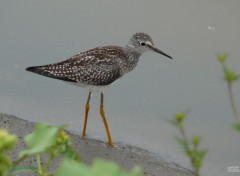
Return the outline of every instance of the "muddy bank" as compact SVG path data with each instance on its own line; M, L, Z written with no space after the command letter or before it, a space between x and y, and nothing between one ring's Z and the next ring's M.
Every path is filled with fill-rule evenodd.
M98 157L114 161L118 163L122 167L127 170L129 170L136 165L141 166L146 176L192 176L192 172L187 169L181 167L174 163L168 162L159 156L137 147L120 144L113 148L100 141L89 139L81 139L78 135L72 134L70 131L69 134L71 137L76 151L87 164L90 164L94 158ZM10 152L10 153L14 160L18 157L17 155L19 151L26 147L22 138L27 134L33 131L35 123L26 121L18 118L14 116L4 114L0 114L0 128L7 128L10 132L18 137L18 142L17 149ZM29 164L33 165L36 161L34 157L23 162L23 164ZM56 160L51 167L52 170L57 166L58 160Z

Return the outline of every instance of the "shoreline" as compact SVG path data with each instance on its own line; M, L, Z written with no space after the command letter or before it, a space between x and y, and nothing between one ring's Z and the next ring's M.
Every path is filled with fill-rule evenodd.
M125 170L131 170L135 165L140 166L143 170L145 176L194 176L191 170L184 168L173 162L167 161L155 154L143 149L133 146L127 145L120 143L117 144L116 147L109 147L106 143L92 139L81 139L79 135L74 134L70 131L66 130L70 136L72 140L73 145L76 151L80 156L83 161L87 164L90 164L94 158L101 158L116 162ZM20 119L12 115L8 115L0 113L0 128L6 128L11 134L15 134L18 138L18 142L15 150L9 152L13 160L16 160L18 152L26 147L23 140L24 136L33 131L34 127L36 123ZM24 164L29 164L33 165L37 162L35 158L31 158L21 163ZM59 162L58 160L55 160L50 168L51 169L56 168ZM45 159L43 156L43 162Z

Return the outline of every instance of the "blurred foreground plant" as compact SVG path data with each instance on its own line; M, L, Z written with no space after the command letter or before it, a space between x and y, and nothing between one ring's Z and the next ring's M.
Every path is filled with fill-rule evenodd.
M185 129L183 124L184 124L186 116L186 113L182 112L180 112L176 114L173 119L170 119L170 123L174 125L179 131L181 136L180 137L176 137L177 142L178 142L190 160L195 176L200 176L200 168L201 170L203 160L206 155L207 151L204 149L199 149L199 148L201 141L201 137L200 137L196 135L191 138L191 140L189 140L186 134Z
M20 151L18 159L14 162L11 161L10 156L6 152L11 149L14 149L17 142L17 139L15 135L10 135L6 130L0 129L0 176L16 175L21 172L36 173L40 176L48 176L53 175L60 176L65 175L92 176L141 176L141 172L139 168L132 169L134 170L128 174L119 168L116 164L102 160L98 160L90 167L85 166L78 155L73 148L72 143L70 138L63 130L63 126L57 127L50 126L46 124L38 124L33 132L27 135L24 139L27 146L27 150ZM52 161L59 156L63 157L63 161L57 169L57 171L49 171ZM36 157L37 162L37 166L25 166L21 165L22 161L30 157ZM48 156L46 162L41 161L42 155Z
M137 167L133 168L133 170L128 173L127 173L121 169L118 165L112 162L100 159L98 159L94 160L92 165L90 166L86 166L85 164L81 163L71 160L65 159L60 166L57 171L57 172L56 176L64 176L69 175L74 176L72 175L85 176L142 176L141 171L141 169Z
M236 121L235 125L234 123L234 127L239 133L240 131L240 117L237 111L236 104L234 100L233 92L232 87L233 83L234 83L239 80L240 76L240 75L233 71L228 68L226 64L226 61L228 57L228 55L224 54L218 54L217 56L218 60L220 63L221 64L224 75L224 80L226 81L228 89L228 92L230 103L231 108Z
M17 140L16 136L12 135L11 135L4 129L0 129L0 161L0 176L7 176L8 171L11 167L12 163L9 156L8 156L6 152L9 150L14 148L17 141Z
M54 158L61 156L65 158L68 158L73 160L80 161L79 157L73 149L71 141L69 137L63 130L63 126L57 127L50 126L47 124L37 124L34 131L26 136L25 136L24 140L25 140L27 146L27 150L20 151L19 156L19 158L13 164L10 170L9 169L9 173L26 172L31 172L38 173L39 176L45 176L52 175L52 173L49 173L48 170ZM22 161L30 157L36 157L37 159L37 167L35 166L20 166L21 161ZM48 156L48 158L46 163L42 164L42 160L41 158L43 154Z

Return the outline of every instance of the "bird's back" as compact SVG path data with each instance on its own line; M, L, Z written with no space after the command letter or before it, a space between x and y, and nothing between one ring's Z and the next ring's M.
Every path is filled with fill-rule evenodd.
M89 50L75 55L68 59L64 61L52 64L40 66L32 67L28 67L26 70L45 76L70 82L76 83L80 83L92 85L96 85L101 86L110 84L121 76L121 64L126 60L123 48L115 46L107 46L103 47L100 47Z

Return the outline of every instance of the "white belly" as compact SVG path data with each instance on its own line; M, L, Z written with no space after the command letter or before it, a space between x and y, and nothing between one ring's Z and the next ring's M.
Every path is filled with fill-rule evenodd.
M66 82L70 84L78 87L87 89L89 92L102 92L107 88L111 86L109 85L100 86L96 85L92 85L81 83L68 82Z

